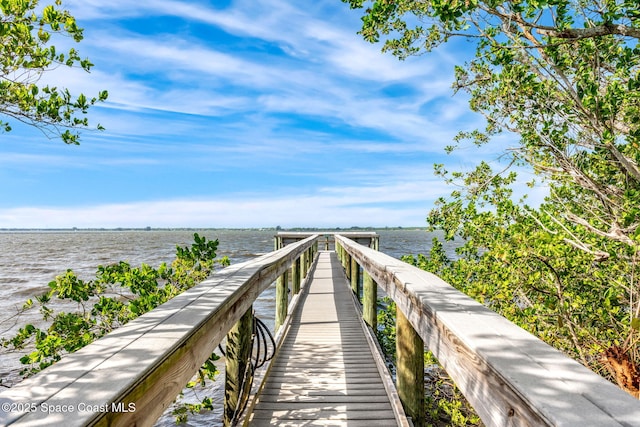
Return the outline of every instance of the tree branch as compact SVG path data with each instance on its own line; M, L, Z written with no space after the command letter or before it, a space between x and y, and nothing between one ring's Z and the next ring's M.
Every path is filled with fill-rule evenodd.
M609 258L610 254L604 251L591 249L588 245L580 241L580 239L576 236L563 224L556 218L548 213L543 211L549 218L563 229L572 238L563 237L563 241L573 247L594 256L596 262L600 262ZM525 208L525 212L540 226L547 232L554 235L558 233L551 230L544 225L532 212Z
M561 30L552 27L532 26L541 35L563 39L579 40L582 39L599 37L609 35L616 35L640 39L640 29L618 24L604 23L601 25L588 28L572 28Z
M612 240L621 242L631 246L634 244L634 241L627 236L622 229L615 224L612 224L610 231L606 232L599 229L595 227L583 218L580 217L572 213L567 213L563 215L570 221L583 226L592 232L598 235Z

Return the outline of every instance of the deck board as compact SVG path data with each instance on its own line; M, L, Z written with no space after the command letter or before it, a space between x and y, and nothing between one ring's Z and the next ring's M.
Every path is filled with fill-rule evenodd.
M341 266L334 252L321 251L309 285L302 296L298 310L294 315L290 329L274 361L265 384L248 419L251 426L265 426L269 425L290 426L340 425L373 427L397 425L395 414L353 303L353 299Z

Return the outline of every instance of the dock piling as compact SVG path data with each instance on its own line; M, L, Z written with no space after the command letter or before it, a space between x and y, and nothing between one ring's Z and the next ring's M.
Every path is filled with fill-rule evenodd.
M225 387L224 410L224 418L223 422L225 427L232 426L236 418L241 411L251 389L251 384L247 384L247 380L251 375L251 360L253 325L253 311L251 307L231 329L227 335L227 339L225 355Z

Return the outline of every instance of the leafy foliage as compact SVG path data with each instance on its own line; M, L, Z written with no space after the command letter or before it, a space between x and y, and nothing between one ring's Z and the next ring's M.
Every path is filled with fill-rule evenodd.
M425 352L425 366L428 366L425 383L426 393L426 397L425 401L427 426L457 426L462 427L481 426L483 425L479 417L471 406L431 352Z
M123 261L105 266L98 266L95 280L81 280L72 270L68 270L49 283L50 291L25 302L24 309L32 310L38 307L47 327L39 327L29 324L20 329L14 337L1 339L0 344L11 351L28 351L19 359L25 366L21 374L27 376L34 374L57 362L66 354L74 352L144 313L149 311L195 285L213 273L216 264L227 266L229 262L227 256L215 261L218 240L211 241L194 233L194 243L189 247L176 247L176 259L168 266L165 262L155 269L143 263L140 267L134 267ZM204 386L206 379L212 380L218 371L213 363L219 356L213 354L198 371L198 381L190 382L187 387ZM211 400L206 398L199 404L191 404L187 407L178 407L175 414L178 420L185 418L190 410L198 412L211 406ZM53 302L71 301L77 304L74 312L56 311L49 306Z
M196 414L200 413L205 410L213 410L214 408L212 399L210 397L206 397L199 403L186 403L180 406L174 410L173 414L176 419L176 423L178 424L187 423L189 414Z
M436 173L459 189L439 201L428 217L430 230L441 229L449 240L458 234L466 240L455 261L445 259L436 246L429 257L412 258L411 263L438 273L455 286L599 372L611 377L625 390L640 398L640 333L640 302L638 256L640 245L640 21L636 0L522 0L505 2L492 0L447 1L385 0L343 0L355 8L365 8L361 33L366 40L385 43L383 49L401 58L431 50L457 36L475 45L475 58L455 68L454 90L469 93L471 109L486 116L487 128L459 134L449 153L465 140L480 145L491 143L492 137L504 131L512 133L518 144L503 155L508 167L496 172L484 161L468 172L451 172L436 164ZM548 196L538 208L514 201L513 190L518 183L513 165L528 168L548 190Z
M385 297L378 301L377 320L378 329L375 331L377 339L381 346L383 352L391 361L395 361L396 355L396 303L389 297Z
M426 371L425 380L425 390L426 394L425 405L427 426L454 426L458 427L475 426L481 426L482 424L478 416L431 352L427 351L424 355ZM387 359L394 367L396 362L396 303L389 297L384 297L378 301L378 328L376 336ZM436 244L440 249L431 253L445 255L441 248L441 244L436 240ZM420 254L420 259L425 262L431 262ZM405 261L415 260L415 258L408 256Z
M86 114L91 106L106 100L108 96L107 91L101 91L96 97L88 98L82 93L75 97L67 89L46 85L39 85L39 81L45 72L61 67L78 67L88 73L93 65L88 59L82 59L73 47L67 52L59 52L51 42L56 37L67 37L78 43L83 39L83 32L69 12L60 8L62 1L56 0L55 4L39 8L37 0L2 0L0 4L0 106L0 113L18 121L35 126L44 132L48 137L59 136L66 144L79 144L79 133L73 129L88 128L89 124ZM0 121L0 128L7 133L13 129L8 121ZM98 124L97 129L104 129Z

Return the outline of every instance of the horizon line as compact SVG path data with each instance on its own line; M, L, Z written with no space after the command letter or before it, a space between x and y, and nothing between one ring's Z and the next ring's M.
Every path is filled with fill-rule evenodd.
M0 232L29 231L179 231L202 230L262 230L285 231L308 230L328 231L331 230L374 230L397 229L426 229L426 226L373 226L329 227L282 227L278 226L262 227L152 227L87 227L83 228L77 227L55 227L51 228L45 227L12 227L6 228L0 227Z

